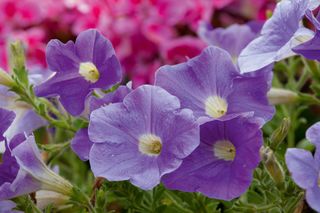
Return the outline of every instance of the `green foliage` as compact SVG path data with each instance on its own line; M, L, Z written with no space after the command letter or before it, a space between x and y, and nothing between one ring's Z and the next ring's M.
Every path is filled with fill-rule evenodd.
M37 208L37 207L29 195L25 196L22 196L14 199L14 200L17 204L16 210L17 209L22 210L26 213L41 213L41 210ZM32 196L34 196L33 194Z
M144 191L137 188L132 185L128 182L124 181L125 182L106 182L104 185L105 191L106 189L109 197L107 201L108 206L117 209L121 208L121 211L133 213L144 212L167 213L172 213L176 212L187 213L197 212L201 213L210 212L219 212L218 207L219 202L213 199L210 199L198 193L187 193L175 191L171 191L166 189L161 185L160 185L149 191Z
M247 193L242 196L235 202L233 206L224 212L248 212L256 213L254 212L275 213L285 213L294 212L294 211L298 204L303 198L303 192L295 186L293 182L288 178L286 180L284 186L280 187L276 185L265 169L261 166L255 170L254 179Z

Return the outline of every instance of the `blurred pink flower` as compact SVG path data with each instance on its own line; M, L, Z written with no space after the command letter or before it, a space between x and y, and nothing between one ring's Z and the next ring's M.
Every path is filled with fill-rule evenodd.
M35 65L39 65L42 67L46 67L45 51L46 43L45 44L46 38L46 33L43 29L38 27L34 27L26 30L21 30L13 32L13 40L20 40L24 43L26 50L26 54L29 59L27 62L29 66Z
M0 0L0 67L7 68L8 64L8 57L6 51L7 42L17 39L22 40L25 44L28 60L28 66L35 66L46 67L45 58L45 46L50 39L55 38L65 41L75 38L77 34L89 28L96 28L104 34L113 44L127 77L132 80L134 86L146 83L152 83L156 69L162 65L170 63L171 64L185 61L187 57L193 57L199 53L204 46L203 42L196 37L196 31L201 21L222 23L224 25L229 25L235 22L241 22L241 16L246 21L250 19L265 19L265 11L273 7L275 0L187 0L181 1L165 0L42 0Z
M7 71L8 67L8 60L6 52L7 48L4 42L0 41L0 51L1 49L0 54L0 68L6 71Z
M203 41L195 37L185 36L186 37L177 38L164 43L161 52L162 56L166 62L166 63L171 64L175 64L180 63L186 61L188 58L192 58L200 54L203 48L207 46Z
M214 0L212 1L213 3L213 7L217 9L220 9L226 6L232 2L236 0Z

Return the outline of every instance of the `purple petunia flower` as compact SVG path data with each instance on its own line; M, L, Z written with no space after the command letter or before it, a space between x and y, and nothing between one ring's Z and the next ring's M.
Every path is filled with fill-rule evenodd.
M83 128L78 131L75 136L71 142L71 147L74 152L78 155L80 159L84 161L89 160L89 153L93 144L94 143L90 141L88 134L88 128ZM126 86L121 86L115 91L107 94L102 98L91 97L90 102L90 109L91 113L94 110L112 103L117 103L122 101L127 94L132 90Z
M89 132L90 141L94 142L89 155L89 158L92 171L96 177L103 177L111 181L130 180L132 184L146 190L151 189L159 183L162 176L175 170L181 165L183 159L189 155L199 144L199 127L190 109L181 109L179 99L161 88L156 86L145 85L137 88L130 93L124 98L122 103L115 103L98 109L92 112L90 117Z
M317 17L315 17L312 11L308 10L306 13L307 18L309 19L314 26L316 32L313 38L310 40L294 48L293 47L293 51L307 58L312 60L316 60L320 61L319 48L320 50L320 21L319 23L320 17L320 13L318 13Z
M209 45L211 45L219 47L227 51L231 56L234 62L236 61L241 51L256 37L257 33L252 30L249 25L244 25L234 24L225 29L223 28L212 28L211 24L206 23L202 23L199 28L198 33L200 38L205 41Z
M71 193L72 185L47 167L41 159L40 153L38 149L33 136L26 138L23 134L19 134L12 139L10 143L6 143L6 150L2 157L2 162L0 165L0 200L10 199L21 195L30 193L42 189L59 192L63 194L67 194Z
M97 31L91 29L80 33L75 42L70 41L64 44L57 40L51 40L48 44L46 54L49 69L56 72L54 76L41 85L35 88L35 91L38 96L53 96L58 95L62 104L69 113L73 115L79 115L84 110L86 97L90 94L93 89L98 88L107 89L120 82L122 74L121 68L111 43Z
M313 143L316 147L316 151L313 157L311 152L301 149L293 148L289 148L286 153L285 157L287 166L290 172L295 183L302 188L306 190L306 199L310 207L319 212L320 212L320 159L320 121L307 130L306 136L309 141Z
M264 73L254 76L248 76L240 75L229 54L225 51L216 47L210 46L203 51L200 55L184 63L172 66L163 66L157 71L155 84L162 87L172 94L176 96L180 99L182 107L192 109L200 124L215 119L225 120L233 118L243 113L254 113L254 116L260 118L262 124L273 116L274 108L268 104L266 95L269 88L269 75Z
M312 10L319 6L319 0L283 0L278 3L271 18L266 22L261 31L261 35L250 43L241 53L239 57L239 65L242 73L251 72L271 64L276 61L279 61L295 54L291 49L309 40L314 36L314 32L304 27L300 23L307 10Z
M200 192L209 197L224 200L230 200L239 196L244 193L251 183L253 170L256 168L260 160L259 150L262 145L262 134L257 123L253 120L246 117L239 117L226 121L214 121L208 122L200 126L200 145L192 154L185 159L180 167L172 173L168 174L163 177L163 182L166 187L170 189L179 190L189 192Z
M14 210L13 210L16 206L16 205L13 201L9 200L2 200L4 201L0 201L0 213L22 213L22 211Z
M0 118L1 122L0 129L0 142L4 140L5 139L3 135L5 135L4 134L12 123L15 117L15 113L11 111L9 111L5 109L0 108Z

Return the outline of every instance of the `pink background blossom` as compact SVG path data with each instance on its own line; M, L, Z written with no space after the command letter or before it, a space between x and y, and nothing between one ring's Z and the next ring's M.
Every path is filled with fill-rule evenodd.
M275 0L186 0L182 1L168 0L42 0L0 0L0 67L9 71L8 58L8 42L16 40L22 40L26 48L29 70L33 67L46 67L45 54L46 43L51 39L57 38L63 41L73 39L82 31L89 28L98 28L113 44L117 54L121 61L128 80L133 80L133 85L137 86L144 83L152 83L154 73L162 64L172 64L184 61L200 53L205 44L196 35L200 20L210 22L216 27L227 26L233 23L244 23L251 20L266 20L266 10L272 10L275 4Z

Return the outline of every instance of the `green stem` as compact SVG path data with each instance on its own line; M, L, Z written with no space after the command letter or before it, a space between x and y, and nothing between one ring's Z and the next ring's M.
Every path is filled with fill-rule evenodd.
M70 119L68 119L64 116L55 108L53 104L46 99L42 98L38 98L32 94L29 94L28 90L22 88L17 85L16 85L12 88L20 97L21 101L23 101L31 105L37 114L39 115L46 120L51 124L55 126L63 128L76 133L76 129L72 126ZM41 109L40 104L38 103L42 103L42 104L59 118L59 120L57 119L52 118L46 110Z
M96 211L94 207L91 203L90 199L83 191L76 187L73 188L74 197L76 198L75 203L79 203L78 200L79 202L80 200L80 204L84 204L86 208L87 208L90 213L96 213Z
M295 125L296 119L294 118L296 118L294 114L292 113L290 113L290 120L293 125L290 126L287 138L288 140L288 148L296 146L295 145L295 127L296 129ZM291 109L290 112L292 112Z
M298 83L297 81L297 87L296 85L297 91L300 91L305 84L309 78L309 73L307 69L303 69L303 72L299 79Z
M262 206L260 207L256 207L256 211L264 211L269 210L275 207L274 206L273 204L269 204L269 205Z
M312 73L313 76L315 80L317 80L319 83L320 79L320 71L315 63L315 61L311 61L307 60L303 57L301 57L301 59L303 63L309 72Z
M64 119L64 117L61 113L53 104L53 103L48 100L49 99L42 98L41 100L47 107L51 112L61 119Z

